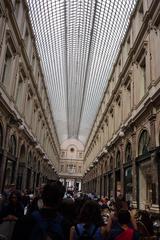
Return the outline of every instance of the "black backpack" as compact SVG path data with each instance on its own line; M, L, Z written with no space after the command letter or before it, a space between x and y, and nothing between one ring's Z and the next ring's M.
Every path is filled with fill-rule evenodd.
M76 224L75 229L75 230L77 234L77 240L95 240L95 237L94 236L97 230L97 226L96 225L92 231L89 231L84 225L84 229L82 233L80 235L80 232Z
M64 218L59 214L53 219L49 219L49 220L44 218L40 213L41 212L36 211L32 213L32 216L36 222L35 226L31 234L30 240L64 240L66 239L64 235L63 229L62 228Z

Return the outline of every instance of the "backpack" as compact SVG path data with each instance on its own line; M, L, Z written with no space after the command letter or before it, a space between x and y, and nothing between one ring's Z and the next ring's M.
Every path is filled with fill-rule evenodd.
M95 226L90 230L86 229L84 225L83 230L83 231L81 234L80 232L77 225L75 227L76 234L77 232L77 238L75 239L80 240L95 240L95 237L94 236L97 230L97 226Z
M65 239L62 227L64 218L59 214L53 219L46 219L42 216L40 212L36 211L32 213L33 220L34 218L36 222L36 223L31 234L30 240L65 240Z

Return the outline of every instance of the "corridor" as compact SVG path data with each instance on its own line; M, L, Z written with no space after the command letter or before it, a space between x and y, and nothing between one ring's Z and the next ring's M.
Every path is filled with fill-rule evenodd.
M160 0L34 0L0 0L0 193L7 192L15 188L21 192L26 192L34 196L39 188L47 183L59 180L65 188L66 194L80 193L89 194L94 193L98 198L107 197L114 200L121 196L127 201L131 202L133 207L142 210L147 210L155 216L160 215L160 66Z

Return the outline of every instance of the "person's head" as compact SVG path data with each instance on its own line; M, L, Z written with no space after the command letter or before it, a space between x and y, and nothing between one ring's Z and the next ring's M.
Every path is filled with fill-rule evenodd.
M129 211L124 209L121 209L118 213L118 221L120 224L121 225L130 223L131 219L131 217Z
M123 196L121 195L119 195L116 200L115 205L116 211L118 215L118 212L122 209L128 210L129 207L127 202L125 200Z
M64 193L63 189L64 189L62 185L59 184L59 182L54 182L50 184L46 184L43 188L42 195L42 199L45 207L56 207L61 201L63 197Z
M92 224L98 225L98 226L102 224L103 220L102 219L100 207L96 201L92 200L88 200L82 207L80 213L79 220L81 223Z
M68 220L74 224L75 218L76 217L74 200L73 200L70 198L66 199L68 198L64 199L63 198L61 205L60 210L63 216Z
M15 205L16 205L21 202L21 194L19 192L15 191L11 192L11 194L9 196L9 200L10 204Z
M149 211L143 210L139 210L138 213L138 217L139 221L141 221L146 227L148 231L152 236L153 233L153 221L152 221L148 212Z

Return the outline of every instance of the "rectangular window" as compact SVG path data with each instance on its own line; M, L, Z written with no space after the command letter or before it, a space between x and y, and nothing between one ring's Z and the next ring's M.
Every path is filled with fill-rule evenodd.
M64 169L64 165L61 165L61 171L62 173Z
M29 38L29 33L28 29L26 29L25 34L24 40L26 49L27 53L28 52L28 48Z
M32 109L32 104L33 106L32 100L32 96L33 96L30 90L29 89L28 97L27 95L27 100L25 106L25 116L28 123L29 125L31 123Z
M62 150L61 155L62 158L65 157L65 152L63 151Z
M15 16L18 21L19 8L20 6L20 1L18 1L16 0L15 3Z
M17 90L16 98L16 102L18 106L20 106L22 102L21 101L22 93L22 89L23 81L21 75L19 78Z
M67 167L67 172L70 173L75 173L76 166L72 164L68 164Z
M144 60L146 60L144 57L143 59L140 63L140 97L142 98L146 92L146 61Z
M2 76L2 83L5 83L8 79L10 74L12 62L12 55L8 47L7 48L6 53L4 61Z

